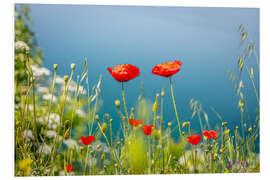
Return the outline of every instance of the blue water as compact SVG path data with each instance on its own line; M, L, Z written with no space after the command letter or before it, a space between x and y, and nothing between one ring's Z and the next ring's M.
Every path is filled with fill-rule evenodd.
M237 106L238 101L234 95L232 83L227 74L228 69L236 69L237 56L241 54L243 48L240 44L240 36L236 29L242 23L247 27L250 38L255 41L256 50L259 55L259 9L253 8L218 8L196 7L153 7L131 6L101 6L79 5L29 5L32 11L30 15L34 23L30 26L36 34L38 43L42 49L44 56L43 65L53 71L53 63L59 63L58 74L62 76L69 73L71 62L77 63L76 71L83 72L83 58L87 57L89 66L89 79L91 86L97 83L99 76L103 75L102 90L103 105L100 114L109 113L114 120L114 127L118 124L118 117L114 103L114 99L121 99L121 84L114 80L107 71L107 67L113 67L113 65L127 63L135 65L140 68L141 73L139 77L126 83L126 100L129 109L135 105L140 92L140 81L144 81L145 96L154 101L156 95L163 87L165 91L165 107L164 114L166 122L172 121L176 127L177 125L171 99L168 79L152 75L151 70L156 64L177 59L183 62L180 72L173 77L173 84L175 92L176 103L182 122L188 120L191 115L189 104L191 97L203 104L203 108L208 114L211 128L220 123L211 106L222 116L223 120L229 122L230 127L240 124L240 112ZM250 82L247 77L247 73L243 72L245 91L248 96L249 113L254 117L257 102ZM192 128L199 132L200 128L198 118L192 120ZM254 57L248 62L255 67L254 75L258 74ZM255 85L259 91L259 77L255 75Z

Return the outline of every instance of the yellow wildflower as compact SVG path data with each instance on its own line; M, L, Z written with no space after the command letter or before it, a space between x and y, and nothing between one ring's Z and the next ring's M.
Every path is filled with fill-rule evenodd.
M24 170L24 175L28 176L29 175L30 175L32 170L31 165L33 161L34 160L29 159L31 158L28 158L24 159L19 162L19 167L23 172Z
M226 135L228 135L230 131L230 129L228 129L223 133Z
M238 104L240 108L244 106L244 105L241 101L240 99Z

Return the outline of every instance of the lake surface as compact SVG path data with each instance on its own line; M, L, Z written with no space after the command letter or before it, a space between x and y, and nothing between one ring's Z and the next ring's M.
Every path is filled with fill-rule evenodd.
M173 76L173 83L177 107L182 122L190 119L192 113L189 106L189 102L191 98L199 101L208 115L211 128L215 128L216 123L220 125L220 121L211 109L213 107L222 116L223 120L228 122L230 128L240 123L240 112L238 108L238 100L234 95L232 83L227 74L228 69L236 70L237 57L241 55L243 47L240 42L241 37L237 29L240 23L248 29L249 37L254 40L256 49L259 55L259 9L253 8L229 8L185 7L157 7L135 6L101 6L79 5L37 5L30 5L32 22L31 27L36 34L38 43L42 49L44 57L43 65L53 71L53 63L59 63L58 74L62 76L70 73L70 63L76 63L76 69L81 73L83 69L83 58L87 57L89 68L89 79L91 87L98 82L99 76L103 76L101 88L102 92L103 104L100 114L109 113L113 119L119 119L114 103L115 99L121 99L121 84L114 80L108 72L107 67L126 63L135 65L140 68L140 76L126 83L126 101L129 109L135 105L140 92L140 82L144 81L145 96L153 101L156 93L160 92L163 87L165 91L165 102L164 119L166 123L170 121L177 127L169 86L169 79L152 75L151 70L156 64L177 59L183 62L180 72ZM247 74L243 72L244 90L248 95L249 109L250 114L254 117L257 105L256 98ZM259 91L259 81L258 70L255 66L255 60L253 56L250 60L254 67L255 85ZM197 117L191 121L193 130L200 131L199 121ZM114 127L118 122L114 121Z

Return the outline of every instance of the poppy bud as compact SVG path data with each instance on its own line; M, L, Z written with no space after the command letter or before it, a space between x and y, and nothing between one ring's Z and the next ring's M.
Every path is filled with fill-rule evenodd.
M252 132L252 128L250 127L248 130L249 134L250 133Z
M203 146L203 144L200 144L200 148L204 147Z
M69 76L67 75L65 75L64 78L65 83L67 83L67 82L69 78Z
M70 128L69 128L65 131L64 135L64 139L68 139L70 135Z
M134 119L134 114L135 110L133 106L131 109L131 112L130 119Z
M107 166L105 164L104 167L105 171L107 168Z
M254 76L254 73L253 68L251 68L250 73L251 78L255 77Z
M153 103L152 111L156 113L158 109L158 101L159 95L157 92L156 97L156 99L154 105Z
M242 100L239 100L238 105L240 108L244 106L244 104L240 101Z
M226 122L222 122L222 126L224 127L227 126L228 123Z
M90 155L94 153L93 152L91 149L90 154Z
M158 108L158 104L159 103L155 102L152 107L152 111L156 113Z
M74 70L76 66L73 62L70 67L71 67L72 70Z
M53 66L55 71L57 70L58 66L58 64L54 64Z
M239 129L238 125L237 127L236 125L236 129Z
M113 165L117 168L118 166L117 162L116 164Z
M120 106L120 100L116 99L118 100L115 100L115 104L118 109Z
M182 133L183 137L185 134L184 130Z
M189 126L190 122L184 122L182 126L183 126L184 129L188 124Z
M161 92L161 97L164 97L165 94L163 89Z
M118 140L117 145L120 146L120 141L119 142Z
M172 123L170 122L168 122L168 127L171 127L172 125Z
M239 151L240 150L240 146L237 146L237 150Z
M101 148L101 144L98 144L97 147L97 149L100 149Z
M160 130L154 129L153 134L154 139L157 141L159 139L160 135Z
M104 134L107 130L107 123L104 122L102 125L102 128L101 129Z
M98 122L99 120L100 119L98 114L97 115L96 113L95 118Z

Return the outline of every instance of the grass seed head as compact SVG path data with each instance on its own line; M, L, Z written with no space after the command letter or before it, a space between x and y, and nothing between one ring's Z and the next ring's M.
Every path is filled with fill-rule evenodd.
M55 71L57 70L58 66L58 64L54 64L53 66Z

